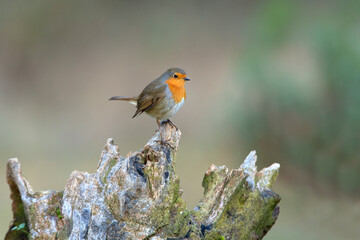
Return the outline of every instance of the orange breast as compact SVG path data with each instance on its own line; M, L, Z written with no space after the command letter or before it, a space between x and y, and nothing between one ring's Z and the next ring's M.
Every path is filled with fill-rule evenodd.
M182 101L182 99L185 99L186 97L186 93L184 85L185 85L185 81L177 79L171 78L169 80L165 81L167 83L172 94L172 96L175 102L178 103Z

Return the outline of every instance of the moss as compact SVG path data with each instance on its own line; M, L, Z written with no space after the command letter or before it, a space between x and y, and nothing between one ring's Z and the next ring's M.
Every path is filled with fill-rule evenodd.
M220 232L213 230L214 231L207 232L205 235L204 239L207 240L225 240L225 237L223 235L222 236Z
M163 176L159 173L163 172L163 169L157 166L157 163L151 162L150 164L143 169L144 174L147 180L147 185L149 192L149 197L151 198L155 198L154 193L158 191L156 190L159 189L163 183L162 180L163 180Z
M190 220L190 211L186 210L186 204L180 196L180 182L178 178L172 178L169 184L168 193L162 201L160 206L158 206L151 211L149 215L152 226L157 228L161 228L161 232L166 236L170 236L174 237L185 236L190 229L190 225L188 224Z
M205 194L212 188L213 188L217 181L218 177L218 173L217 173L214 171L213 171L209 173L211 174L205 174L202 183L203 188L204 186L204 194Z
M56 216L60 219L64 218L63 217L61 212L62 204L63 195L63 191L60 191L53 195L49 200L49 207L47 211L47 215L48 214L52 216ZM31 215L33 215L32 213Z
M200 240L201 239L199 235L200 234L194 233L196 232L191 232L188 239L195 240Z
M279 196L270 190L266 193L257 191L251 191L249 190L241 184L240 185L225 208L219 220L214 225L215 229L226 234L224 234L227 239L253 239L262 238L275 222L276 218L273 217L273 211L280 200Z
M224 181L224 180L227 176L227 168L223 167L216 167L215 169L211 169L211 171L210 172L205 174L202 183L203 188L204 186L204 195L206 195L212 191L219 183Z
M12 204L13 218L13 223L10 227L5 237L5 240L13 240L24 239L28 239L28 234L27 234L29 231L27 219L25 213L23 204L19 190L15 183L10 179L8 182L10 187L11 193L11 199L13 200ZM25 223L24 228L23 226L24 231L12 230L13 228L18 226L24 223Z
M56 211L56 213L59 219L62 219L63 217L61 213L61 211L59 207Z
M174 214L172 219L170 219L170 224L166 227L165 232L172 235L168 235L170 236L174 235L175 236L182 237L186 235L191 227L189 224L190 218L190 212L187 210L183 210L185 211L177 211L176 213L172 213Z
M152 209L149 215L150 224L155 227L160 235L172 237L183 237L190 232L191 225L189 225L191 216L190 211L186 210L186 205L180 195L180 182L179 178L175 177L173 171L171 164L165 166L167 169L164 172L163 166L158 166L157 162L159 157L149 148L145 154L147 157L148 162L147 166L144 170L144 173L147 179L147 184L149 192L149 196L154 199L158 189L162 186L164 177L161 173L169 172L168 173L165 178L169 180L168 184L167 194L164 194L164 199L160 199L161 203ZM170 151L166 161L170 163L174 161L174 154L170 155Z

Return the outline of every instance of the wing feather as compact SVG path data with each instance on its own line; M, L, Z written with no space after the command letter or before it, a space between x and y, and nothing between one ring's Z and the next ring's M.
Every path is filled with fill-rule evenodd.
M151 109L158 104L161 100L165 98L166 84L160 81L160 79L156 79L147 86L138 97L137 106L137 110L134 115L133 118L141 114L142 113L147 111Z

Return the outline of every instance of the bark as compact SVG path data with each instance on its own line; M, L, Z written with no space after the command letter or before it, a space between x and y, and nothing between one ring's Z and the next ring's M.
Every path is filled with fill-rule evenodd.
M262 239L278 218L280 197L270 189L278 174L280 165L276 163L269 167L257 172L255 151L252 151L238 169L229 170L224 166L211 165L203 178L204 196L195 209L189 210L181 196L180 181L174 172L175 158L181 133L168 125L162 125L161 131L168 144L160 144L160 134L157 130L147 144L141 149L124 157L120 156L118 148L109 138L101 154L96 173L73 171L62 192L51 191L34 192L30 185L22 175L20 162L15 158L9 160L7 166L7 180L11 191L13 219L5 239L155 239Z

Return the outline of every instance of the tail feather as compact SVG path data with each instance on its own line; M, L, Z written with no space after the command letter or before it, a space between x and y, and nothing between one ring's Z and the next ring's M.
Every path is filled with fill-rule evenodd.
M108 99L111 100L122 100L127 101L136 100L132 97L119 96L115 96Z
M137 104L137 98L135 97L131 97L119 96L115 96L108 99L111 100L118 100L127 101L132 104L136 106Z

